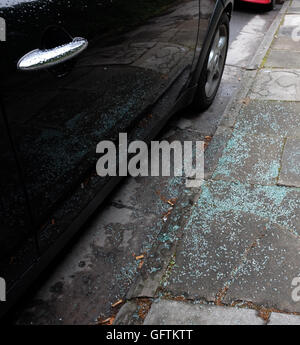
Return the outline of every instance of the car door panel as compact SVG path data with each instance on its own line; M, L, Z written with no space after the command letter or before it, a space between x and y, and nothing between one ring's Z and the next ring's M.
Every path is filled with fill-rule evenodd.
M15 158L14 151L7 127L5 115L0 107L0 157L1 161L0 178L0 188L1 192L0 203L0 277L5 279L6 283L7 291L9 291L22 274L32 266L38 257L35 235L33 231L30 213L27 202L26 192L23 186L18 163Z
M4 77L1 82L1 92L9 125L24 179L40 249L45 250L70 224L78 211L88 200L80 200L65 222L58 228L57 213L65 200L95 172L97 156L95 152L98 142L102 140L116 140L119 132L128 132L145 116L150 114L152 108L173 83L181 76L176 98L186 86L192 69L198 29L198 1L149 0L107 1L69 0L37 1L17 1L9 7L0 7L0 16L6 19L7 27L7 41L2 45L1 70ZM50 49L70 41L74 37L83 37L89 40L89 47L79 58L50 69L29 72L17 71L16 66L20 57L34 49Z

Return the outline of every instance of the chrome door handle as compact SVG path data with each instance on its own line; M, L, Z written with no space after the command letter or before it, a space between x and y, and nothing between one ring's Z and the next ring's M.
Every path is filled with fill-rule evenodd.
M30 52L25 55L18 61L17 68L24 71L38 70L48 68L67 61L73 58L79 54L86 49L88 45L88 41L85 38L75 37L72 42L56 47L52 49L47 49L43 50L37 49Z

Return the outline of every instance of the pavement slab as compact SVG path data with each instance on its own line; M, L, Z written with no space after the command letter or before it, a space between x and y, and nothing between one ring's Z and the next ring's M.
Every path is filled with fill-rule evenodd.
M294 288L292 285L293 278L300 277L300 237L297 237L278 225L269 223L263 236L255 242L255 246L250 250L245 259L237 271L228 289L224 298L224 303L229 304L235 301L247 301L259 306L286 312L300 312L300 303L295 302L292 297L292 292Z
M253 134L240 131L235 131L225 147L223 154L213 175L213 179L233 181L237 180L248 183L269 184L276 184L277 179L280 167L280 160L284 142L282 138L273 136L273 137L264 134L254 135Z
M289 8L287 12L290 14L295 14L300 13L300 3L299 6L293 6Z
M300 187L300 139L288 138L284 150L282 160L282 165L279 178L278 184L288 186Z
M291 37L293 30L298 28L300 25L300 18L298 14L287 14L284 19L283 22L278 31L277 36L282 36Z
M275 100L292 101L300 101L300 70L268 69L261 69L258 73L255 81L253 85L250 90L249 97L253 99Z
M265 235L268 229L273 229L274 226L282 228L285 236L282 240L288 239L292 246L289 254L295 258L290 263L299 262L298 254L300 249L298 241L300 232L299 225L300 192L298 189L275 186L256 186L239 183L230 183L222 181L209 181L202 186L202 193L183 232L184 234L175 254L175 263L166 280L162 282L162 288L174 296L183 296L193 299L203 299L207 301L215 301L218 293L228 286L247 256L258 239ZM297 276L297 272L292 270L293 277ZM240 298L234 295L234 301ZM266 286L267 293L271 287ZM285 266L285 271L290 267Z
M273 41L272 48L274 50L284 50L298 52L300 51L300 39L299 41L295 41L290 37L278 37Z
M150 311L145 320L144 325L264 325L265 323L257 314L255 310L234 308L228 308L210 305L192 304L184 302L162 300L153 303Z
M300 316L298 315L293 315L278 313L272 313L269 320L268 325L300 325Z
M237 119L235 127L235 130L248 133L254 135L262 135L275 136L283 138L289 137L296 138L300 138L300 124L299 122L300 106L299 102L289 102L279 101L251 100L247 106L243 106Z
M278 68L295 69L299 69L300 67L299 51L290 51L287 55L286 50L271 50L268 56L268 58L264 66L267 68Z

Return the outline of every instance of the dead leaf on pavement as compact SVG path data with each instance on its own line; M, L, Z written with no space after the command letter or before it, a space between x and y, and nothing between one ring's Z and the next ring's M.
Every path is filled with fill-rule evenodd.
M212 140L212 136L205 136L204 147L204 149L205 151L211 141Z
M116 302L113 304L112 305L113 309L114 308L118 306L124 302L121 298L120 300Z
M242 103L247 106L248 106L250 102L250 98L248 97L246 97L246 98L242 100Z
M168 218L172 212L173 208L171 208L164 214L163 214L162 218L165 223L168 219Z
M115 317L113 316L111 317L110 317L104 320L98 319L99 324L104 325L112 325L115 319Z
M152 301L146 298L143 298L136 301L139 307L138 314L140 318L140 319L144 320L146 317L151 307Z
M136 259L137 261L143 259L144 257L144 255L139 255L141 256L137 256Z
M259 318L260 316L264 321L268 321L270 317L270 311L266 309L262 308L262 309L258 311Z
M177 200L176 198L172 198L174 199L169 199L167 202L169 205L174 206Z

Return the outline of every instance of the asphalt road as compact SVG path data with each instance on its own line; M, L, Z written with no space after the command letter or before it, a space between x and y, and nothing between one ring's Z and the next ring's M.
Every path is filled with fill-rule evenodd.
M13 323L22 324L97 324L99 320L115 315L118 307L113 308L112 304L125 297L139 270L160 233L166 219L171 216L172 208L168 201L176 199L184 186L184 178L160 178L148 177L146 178L127 178L117 188L113 195L99 209L78 235L43 275L18 306L12 315ZM185 110L178 114L168 122L158 139L179 140L200 140L213 136L223 112L230 98L239 86L243 76L243 71L256 50L280 8L277 4L275 11L265 12L254 6L240 6L234 11L231 23L230 47L223 79L216 100L210 109L200 114ZM136 260L139 255L144 257Z

